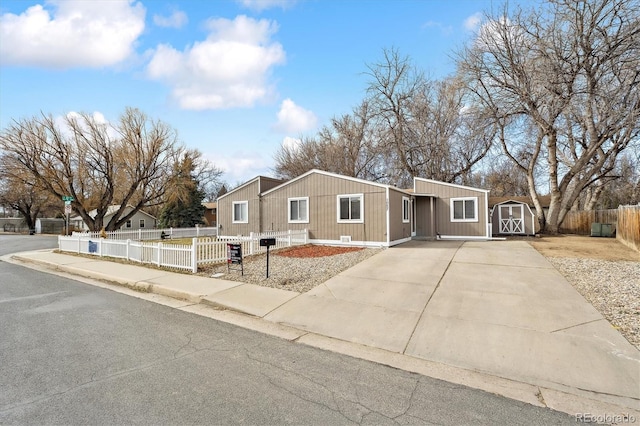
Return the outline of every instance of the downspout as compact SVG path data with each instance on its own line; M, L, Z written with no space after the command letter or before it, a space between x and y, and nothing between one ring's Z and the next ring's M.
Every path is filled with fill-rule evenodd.
M493 224L487 219L485 222L486 233L486 237L487 239L491 239L492 235L491 234L491 230L490 223ZM485 214L488 214L488 192L485 192L485 209L484 207Z
M434 197L430 197L430 204L431 228L431 232L430 232L432 237L438 239L436 224L435 210L435 206Z
M390 245L390 214L389 209L390 211L390 196L389 187L386 187L386 240L386 246L389 247Z

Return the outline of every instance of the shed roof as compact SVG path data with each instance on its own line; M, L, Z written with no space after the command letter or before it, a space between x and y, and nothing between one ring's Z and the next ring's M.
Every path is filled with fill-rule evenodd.
M489 197L489 207L491 208L498 204L501 204L507 201L511 201L525 203L531 207L535 207L532 200L530 196L507 196L505 197ZM539 196L539 199L543 208L548 208L550 204L550 195Z

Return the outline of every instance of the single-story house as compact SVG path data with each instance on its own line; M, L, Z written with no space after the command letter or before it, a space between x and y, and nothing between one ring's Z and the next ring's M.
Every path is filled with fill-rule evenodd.
M218 235L225 236L248 235L253 232L279 231L308 229L310 242L320 244L339 244L365 246L391 246L416 238L447 238L486 239L491 237L486 190L418 178L414 178L414 188L409 190L400 189L392 186L317 170L312 170L288 181L282 181L262 176L257 177L218 198Z
M493 205L491 216L493 235L535 235L539 228L537 219L529 206L526 202L515 200L506 200Z
M204 216L203 219L206 226L215 227L217 223L217 202L210 202L208 203L202 203L205 208Z
M156 218L142 210L138 210L120 229L125 230L152 229L156 227ZM84 222L80 216L74 216L69 219L70 226L72 226L77 230L88 231L89 227ZM121 205L110 205L108 209L103 221L105 226L107 225L113 216L119 209ZM133 210L133 206L127 205L125 211L121 217L127 214ZM98 211L93 210L88 213L93 219Z

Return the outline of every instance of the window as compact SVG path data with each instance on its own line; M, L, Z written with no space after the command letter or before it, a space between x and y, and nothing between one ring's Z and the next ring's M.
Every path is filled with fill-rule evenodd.
M127 220L126 224L126 228L130 228L132 227L132 223L131 220Z
M233 223L248 223L248 201L240 201L238 202L233 202Z
M309 223L308 197L302 197L300 198L288 198L289 208L289 223Z
M144 228L145 226L145 219L140 219L139 222L139 228Z
M405 197L402 197L402 219L403 223L409 223L410 221L410 202L409 198Z
M338 222L353 222L360 223L364 222L364 198L363 194L353 194L349 195L338 195L337 199L338 209L338 216L337 218Z
M477 197L468 197L464 198L455 198L451 199L451 222L478 222L478 218Z

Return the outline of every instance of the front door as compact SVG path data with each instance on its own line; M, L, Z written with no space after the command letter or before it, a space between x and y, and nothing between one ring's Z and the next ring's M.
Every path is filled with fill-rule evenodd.
M522 204L502 204L499 209L499 214L500 234L524 234L524 209Z

